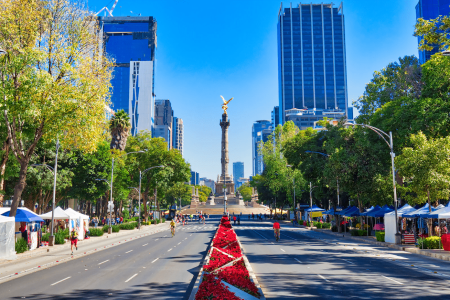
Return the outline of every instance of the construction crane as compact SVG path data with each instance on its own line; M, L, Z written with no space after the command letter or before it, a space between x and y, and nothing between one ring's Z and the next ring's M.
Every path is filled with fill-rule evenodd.
M101 9L100 11L95 14L96 16L100 14L101 12L105 11L105 15L106 17L106 12L108 12L109 16L112 17L113 17L113 14L112 14L118 2L118 0L115 0L114 4L113 5L110 10L106 7L106 6ZM110 4L112 2L111 0Z

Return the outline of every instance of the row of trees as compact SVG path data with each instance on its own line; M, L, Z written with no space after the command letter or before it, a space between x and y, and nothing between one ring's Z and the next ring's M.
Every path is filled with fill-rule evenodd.
M163 139L152 138L150 132L141 132L135 136L128 138L129 120L124 112L118 112L109 124L105 117L110 98L113 60L103 55L99 47L100 31L97 21L83 3L67 0L3 0L0 9L0 48L6 53L0 56L0 144L0 207L6 197L12 196L11 213L13 217L21 199L25 200L25 205L31 209L37 202L39 212L48 211L52 198L53 174L47 166L54 166L58 140L60 145L57 167L57 202L73 198L78 199L88 212L95 205L99 214L105 214L109 190L108 184L97 179L111 179L111 159L115 160L113 186L113 195L119 211L129 197L137 200L137 194L130 187L139 187L139 172L153 166L162 165L145 173L142 179L142 196L144 205L156 197L158 207L163 203L172 203L188 188L182 184L190 179L189 167L177 150L169 150ZM138 151L142 152L128 155L123 154Z
M448 200L450 192L450 80L450 58L437 54L421 66L416 56L406 56L375 73L373 79L366 86L364 94L354 103L360 114L355 123L371 125L393 135L398 193L400 199L413 205L428 202L432 204L440 200ZM390 149L383 139L373 131L363 126L352 126L344 125L344 119L333 125L325 119L321 124L327 130L319 131L309 129L300 131L290 122L276 128L272 137L261 146L260 150L264 157L265 169L262 175L254 176L252 184L257 188L261 201L281 205L292 205L294 182L298 200L309 204L309 195L311 186L314 202L326 208L330 204L337 205L338 185L340 193L340 205L356 204L360 209L372 205L393 204L393 188ZM429 21L418 20L415 34L423 37L423 48L429 49L429 44L440 45L446 48L450 43L447 35L450 23L448 16Z

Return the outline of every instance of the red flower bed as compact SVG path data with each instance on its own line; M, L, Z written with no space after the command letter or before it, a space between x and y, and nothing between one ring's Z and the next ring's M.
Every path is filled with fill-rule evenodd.
M197 292L195 299L226 299L230 300L239 299L220 281L223 281L240 289L247 293L259 298L261 296L255 284L250 279L249 273L242 258L243 254L239 245L236 234L232 228L231 224L225 215L222 219L215 237L212 242L212 246L218 249L212 250L208 266L204 265L203 269L207 272L211 272L211 274L205 274ZM241 258L232 265L219 270L216 270L237 258ZM224 253L231 255L232 257L227 256Z
M218 299L237 300L241 300L241 298L236 297L233 293L229 291L227 287L222 283L220 279L216 279L214 274L208 274L204 275L202 283L200 285L195 297L196 300L211 299Z
M231 266L222 269L218 272L217 277L236 287L237 287L246 292L257 297L260 297L258 290L254 283L250 280L250 276L248 271L245 266L243 259L237 261Z
M209 262L209 264L204 266L204 270L208 272L210 272L234 260L234 259L226 255L215 249L214 249L211 255Z
M241 249L238 242L236 241L230 244L225 248L221 248L221 250L235 257L236 258L242 257L242 254Z

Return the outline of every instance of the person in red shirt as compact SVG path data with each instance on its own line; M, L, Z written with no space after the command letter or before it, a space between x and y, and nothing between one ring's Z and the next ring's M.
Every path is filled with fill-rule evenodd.
M276 238L278 237L277 241L280 237L280 224L277 222L276 221L273 225L274 233Z

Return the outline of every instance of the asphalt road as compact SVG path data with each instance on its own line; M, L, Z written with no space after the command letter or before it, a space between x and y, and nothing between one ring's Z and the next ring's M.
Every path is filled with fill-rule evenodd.
M240 239L249 260L267 299L450 299L450 263L397 250L356 242L350 239L337 238L323 233L282 225L281 234L281 240L277 243L274 238L271 222L247 221L245 217L240 226L235 226L235 230Z
M178 225L174 238L168 230L144 237L88 255L0 284L0 299L8 299L126 299L137 297L144 299L179 299L188 298L209 244L216 230L220 218L211 216L205 225L193 222L184 227Z

